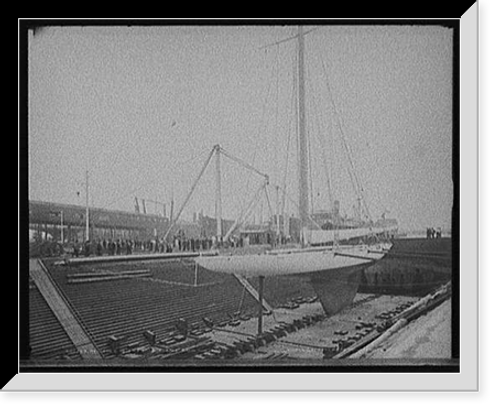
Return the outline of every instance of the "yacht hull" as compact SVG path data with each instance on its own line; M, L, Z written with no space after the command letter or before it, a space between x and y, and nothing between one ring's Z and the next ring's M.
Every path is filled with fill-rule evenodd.
M351 246L302 251L300 250L283 252L277 251L265 254L206 257L199 257L195 259L196 263L202 267L211 271L241 275L247 277L268 276L279 276L308 277L327 315L331 315L351 304L360 283L360 271L374 264L384 257L390 247L386 245L380 245L376 247L360 246Z
M195 262L203 268L213 271L231 274L235 273L246 277L267 276L299 276L314 273L329 272L330 276L335 276L338 270L343 270L352 267L371 265L382 258L389 249L384 245L374 247L362 245L364 246L342 246L334 248L325 248L302 250L275 251L261 254L241 255L223 255L212 257L195 257Z
M362 270L372 264L361 264L355 266L333 269L309 274L311 284L326 314L329 316L337 313L347 306L351 305L360 285L361 275Z

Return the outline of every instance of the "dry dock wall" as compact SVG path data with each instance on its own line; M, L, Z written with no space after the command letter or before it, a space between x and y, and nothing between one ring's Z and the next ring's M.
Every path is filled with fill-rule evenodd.
M452 244L451 238L426 239L422 238L393 239L393 246L385 258L360 273L361 280L358 292L369 293L415 295L425 295L430 291L451 280Z

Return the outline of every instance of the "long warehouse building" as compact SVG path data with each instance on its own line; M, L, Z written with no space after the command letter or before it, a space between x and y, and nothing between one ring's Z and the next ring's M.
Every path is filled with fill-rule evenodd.
M166 217L159 215L135 213L97 208L89 208L89 226L91 239L96 238L106 239L111 238L117 238L146 240L162 235L167 231L170 220ZM61 225L63 230L64 241L83 240L86 226L86 208L82 206L40 201L29 201L29 228L33 236L41 240L49 238L61 241Z

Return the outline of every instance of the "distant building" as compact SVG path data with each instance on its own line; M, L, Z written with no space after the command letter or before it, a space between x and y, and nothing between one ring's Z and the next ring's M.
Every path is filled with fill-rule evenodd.
M170 219L158 215L135 213L91 207L89 211L89 227L91 240L102 239L127 239L145 241L161 235L166 232L169 226ZM86 221L86 210L84 206L40 201L29 201L29 228L34 239L44 240L51 238L61 242L61 222L62 220L64 242L84 241Z
M179 235L183 238L188 239L201 239L203 236L203 228L199 223L179 220L176 224L171 232L171 234L175 235Z
M301 222L299 218L292 216L289 219L289 235L292 241L293 242L297 242L300 240L301 228Z
M312 213L311 216L314 222L322 228L325 229L333 229L342 227L344 219L340 215L340 202L336 199L333 204L333 208L330 210L320 210ZM317 228L315 224L314 227Z
M272 219L272 223L274 230L275 234L276 233L279 223L279 231L282 237L287 238L290 236L290 216L287 214L283 215L281 214L279 215L273 215Z
M198 215L198 218L196 222L201 228L201 237L205 237L210 238L217 235L217 222L216 218L213 218L209 216L204 215L201 211ZM222 234L224 235L231 227L235 221L233 220L222 219Z
M243 239L247 239L248 244L251 245L272 244L275 241L276 235L271 226L269 222L265 224L249 224L240 229L239 234Z

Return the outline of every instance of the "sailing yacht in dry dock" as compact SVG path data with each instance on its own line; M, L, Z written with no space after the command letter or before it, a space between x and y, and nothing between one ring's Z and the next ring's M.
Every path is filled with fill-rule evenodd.
M361 245L351 246L347 245L341 246L337 245L325 247L307 248L308 231L307 224L310 220L309 211L309 189L308 146L306 128L304 61L304 30L299 26L298 33L295 37L298 43L298 74L297 78L298 86L298 99L299 163L299 209L302 226L301 249L275 250L260 254L238 255L223 255L207 257L199 257L195 259L196 263L207 270L231 274L236 274L247 277L292 276L308 277L326 313L332 315L351 303L358 289L360 270L373 264L385 256L392 244Z

